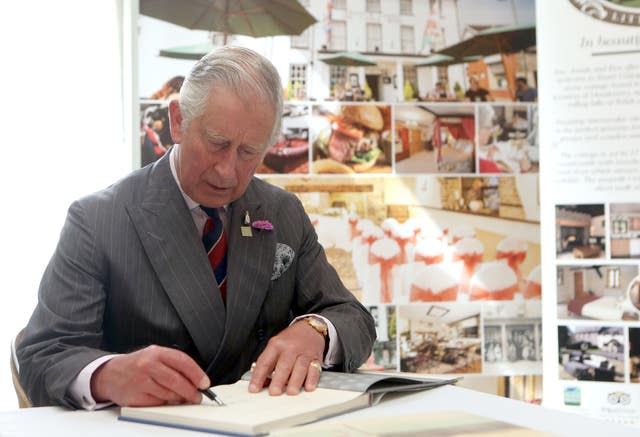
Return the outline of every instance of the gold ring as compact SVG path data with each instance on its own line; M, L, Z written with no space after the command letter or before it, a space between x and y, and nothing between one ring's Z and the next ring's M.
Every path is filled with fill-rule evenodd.
M321 365L320 362L316 361L311 361L309 365L310 367L314 367L316 369L321 373L322 371L323 370Z

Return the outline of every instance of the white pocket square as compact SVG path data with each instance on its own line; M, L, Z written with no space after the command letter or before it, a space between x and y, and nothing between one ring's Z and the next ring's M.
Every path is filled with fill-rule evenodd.
M291 247L285 244L281 243L277 243L272 275L271 276L271 280L277 279L285 272L286 272L292 263L295 256L295 253Z

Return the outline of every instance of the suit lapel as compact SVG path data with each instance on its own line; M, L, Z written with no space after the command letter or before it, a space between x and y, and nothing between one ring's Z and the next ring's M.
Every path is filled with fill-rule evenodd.
M215 369L236 355L253 329L269 287L275 255L276 239L274 231L260 231L252 228L252 237L242 236L241 231L247 212L251 222L258 220L268 220L273 223L273 213L271 204L262 201L256 192L255 185L252 183L243 197L231 204L228 213L229 220L228 231L229 247L228 251L227 286L227 316L224 337L221 348L209 369Z
M179 316L189 332L204 362L210 363L219 350L225 327L225 308L216 285L214 276L192 218L180 191L171 173L168 153L152 168L150 181L144 200L140 206L130 205L127 209L147 255L161 283Z

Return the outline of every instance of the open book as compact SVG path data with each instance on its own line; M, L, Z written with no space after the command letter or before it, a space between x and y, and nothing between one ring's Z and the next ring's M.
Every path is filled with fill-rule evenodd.
M317 389L311 393L303 391L295 396L270 396L266 389L256 394L248 393L250 374L248 371L237 383L218 386L213 389L226 405L220 406L206 399L199 405L187 405L152 407L122 407L119 419L124 420L203 431L241 435L257 435L266 434L274 430L312 422L321 419L374 405L387 393L425 390L456 382L458 379L425 379L376 373L353 373L323 372Z

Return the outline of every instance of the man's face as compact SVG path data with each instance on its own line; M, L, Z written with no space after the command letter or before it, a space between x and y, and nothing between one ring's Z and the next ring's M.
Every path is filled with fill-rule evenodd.
M269 144L270 135L275 121L273 109L269 103L262 101L257 97L249 100L248 106L233 93L220 87L212 91L203 115L192 120L186 129L182 129L182 115L177 101L172 101L170 107L172 135L175 142L180 144L176 169L182 189L193 200L207 207L219 207L228 204L242 196L246 189Z

